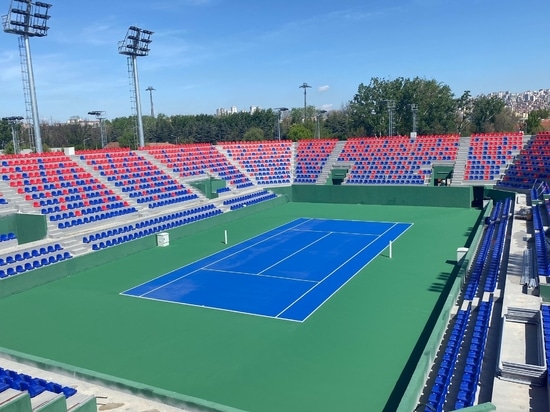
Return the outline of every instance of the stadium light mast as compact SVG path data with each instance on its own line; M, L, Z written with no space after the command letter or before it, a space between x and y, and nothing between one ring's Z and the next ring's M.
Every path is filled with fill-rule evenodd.
M49 28L47 24L50 17L48 14L51 4L29 0L12 0L9 11L7 15L2 16L3 29L6 33L19 35L19 45L22 74L26 108L26 113L29 124L32 119L34 138L34 142L36 153L42 153L43 151L38 110L35 87L29 38L32 37L45 37ZM32 135L29 141L32 147Z
M153 96L152 92L156 90L151 86L147 86L149 87L145 90L148 91L149 91L150 99L150 105L151 117L153 118L155 117L154 110L153 100Z
M393 114L394 116L395 104L395 100L386 100L388 112L388 136L393 136L394 123Z
M305 124L307 109L307 88L311 88L312 87L305 82L298 88L303 88L304 90L304 114L303 121Z
M277 110L277 131L278 141L282 140L281 139L281 132L280 127L282 112L288 111L289 109L285 107L274 108Z
M102 115L106 112L102 111L91 111L87 114L95 116L99 123L100 133L101 143L101 147L104 148L105 147L107 143L105 127L105 120L106 118Z
M317 112L316 121L317 125L316 132L317 137L319 140L321 136L320 119L325 113L327 113L327 110L320 110Z
M412 118L412 131L411 136L412 138L416 138L417 134L417 118L418 108L417 104L411 104Z
M130 79L132 111L136 117L137 129L137 133L140 147L145 146L144 137L142 116L141 107L139 82L137 66L137 57L144 57L148 55L150 50L151 36L154 32L133 26L130 26L124 40L120 41L118 45L119 54L127 56L129 79Z
M7 121L7 122L10 126L12 135L13 147L15 155L20 153L20 149L17 129L16 128L15 126L21 122L24 118L21 116L12 116L8 117L6 117L2 118L3 121Z

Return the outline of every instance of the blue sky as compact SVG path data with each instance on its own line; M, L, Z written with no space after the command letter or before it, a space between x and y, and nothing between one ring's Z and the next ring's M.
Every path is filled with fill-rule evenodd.
M377 0L255 1L239 0L147 0L117 1L52 0L48 37L30 39L40 119L65 122L71 115L89 119L88 110L103 110L109 119L132 114L126 56L118 54L118 42L124 39L128 27L132 25L153 31L150 55L137 60L143 114L150 113L148 86L152 86L155 112L168 115L187 114L215 114L216 108L236 106L240 110L254 107L303 107L303 90L298 87L305 81L312 86L307 95L308 104L325 109L337 109L352 99L360 83L368 84L371 78L421 77L447 84L458 97L467 89L474 95L505 90L514 92L550 88L550 49L547 18L550 14L550 0L532 0L525 2L506 0ZM17 36L0 31L0 116L25 115ZM8 14L10 0L1 0L0 15Z

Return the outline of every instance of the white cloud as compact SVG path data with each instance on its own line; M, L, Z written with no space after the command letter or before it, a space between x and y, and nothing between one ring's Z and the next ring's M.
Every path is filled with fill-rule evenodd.
M329 90L330 88L330 86L328 85L324 85L319 87L318 86L318 91L320 92L324 92Z
M333 104L324 104L321 106L322 110L330 111L333 110Z

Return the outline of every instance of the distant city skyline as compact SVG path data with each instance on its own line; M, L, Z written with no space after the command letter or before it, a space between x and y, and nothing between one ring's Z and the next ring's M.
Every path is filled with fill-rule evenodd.
M529 27L517 23L523 12L516 1L501 0L449 2L440 0L363 1L355 0L330 1L326 0L265 2L216 0L135 0L131 4L102 0L75 3L52 0L47 37L30 39L40 120L62 122L74 116L85 117L90 110L103 110L107 119L132 115L126 58L118 53L117 46L132 25L153 31L150 56L138 59L143 110L150 111L146 87L151 84L155 90L155 113L167 115L213 114L220 107L301 107L303 93L298 87L305 82L313 87L307 93L307 103L321 110L338 109L352 99L361 83L368 84L373 76L386 79L418 77L435 80L449 86L457 98L467 89L474 95L486 94L496 90L536 90L549 87L546 18L550 13L550 1L534 0L529 5L537 12L528 14ZM0 116L25 115L25 110L17 36L1 32L0 37L0 82L2 89ZM6 15L10 4L6 0L0 8L0 15Z

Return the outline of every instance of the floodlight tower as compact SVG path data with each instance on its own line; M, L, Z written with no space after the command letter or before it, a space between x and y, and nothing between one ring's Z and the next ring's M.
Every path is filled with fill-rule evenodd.
M280 142L281 138L281 134L280 125L282 118L282 112L288 111L289 109L285 107L274 108L277 110L277 133L278 139Z
M90 115L94 115L98 121L99 123L100 131L101 143L101 147L104 148L105 147L107 143L106 139L105 124L105 118L103 114L106 113L103 111L91 111L87 113Z
M395 100L386 100L388 112L388 136L393 136L394 122L393 118L395 107Z
M304 123L306 119L307 107L307 102L306 98L307 94L307 88L311 88L312 87L305 82L298 88L303 88L304 90L304 114L303 121Z
M20 153L19 139L18 136L18 132L15 126L21 122L24 118L21 116L9 116L11 117L6 117L2 118L3 121L7 121L10 126L12 135L13 147L15 155Z
M151 117L153 118L155 117L154 112L153 97L152 92L156 90L152 86L148 86L148 88L144 90L149 91L150 97L150 101Z
M7 33L19 35L19 44L21 67L26 108L26 114L29 124L32 119L34 135L34 143L37 154L43 152L40 126L31 55L29 37L45 37L49 28L47 24L50 17L48 14L51 4L29 0L12 0L9 11L7 15L2 16L3 30ZM33 146L33 139L30 135L30 145ZM30 127L28 132L31 133Z
M327 114L327 110L319 110L318 112L317 110L316 123L316 136L319 140L321 136L320 117L321 119L326 112Z
M412 137L416 138L417 132L417 118L418 108L417 104L411 104L412 118Z
M137 65L137 57L143 57L147 56L150 50L151 36L154 32L133 26L129 26L125 39L119 42L118 46L119 54L127 56L129 78L130 80L132 109L136 117L137 127L137 132L140 147L145 146L144 137L142 115L141 109L140 92Z

